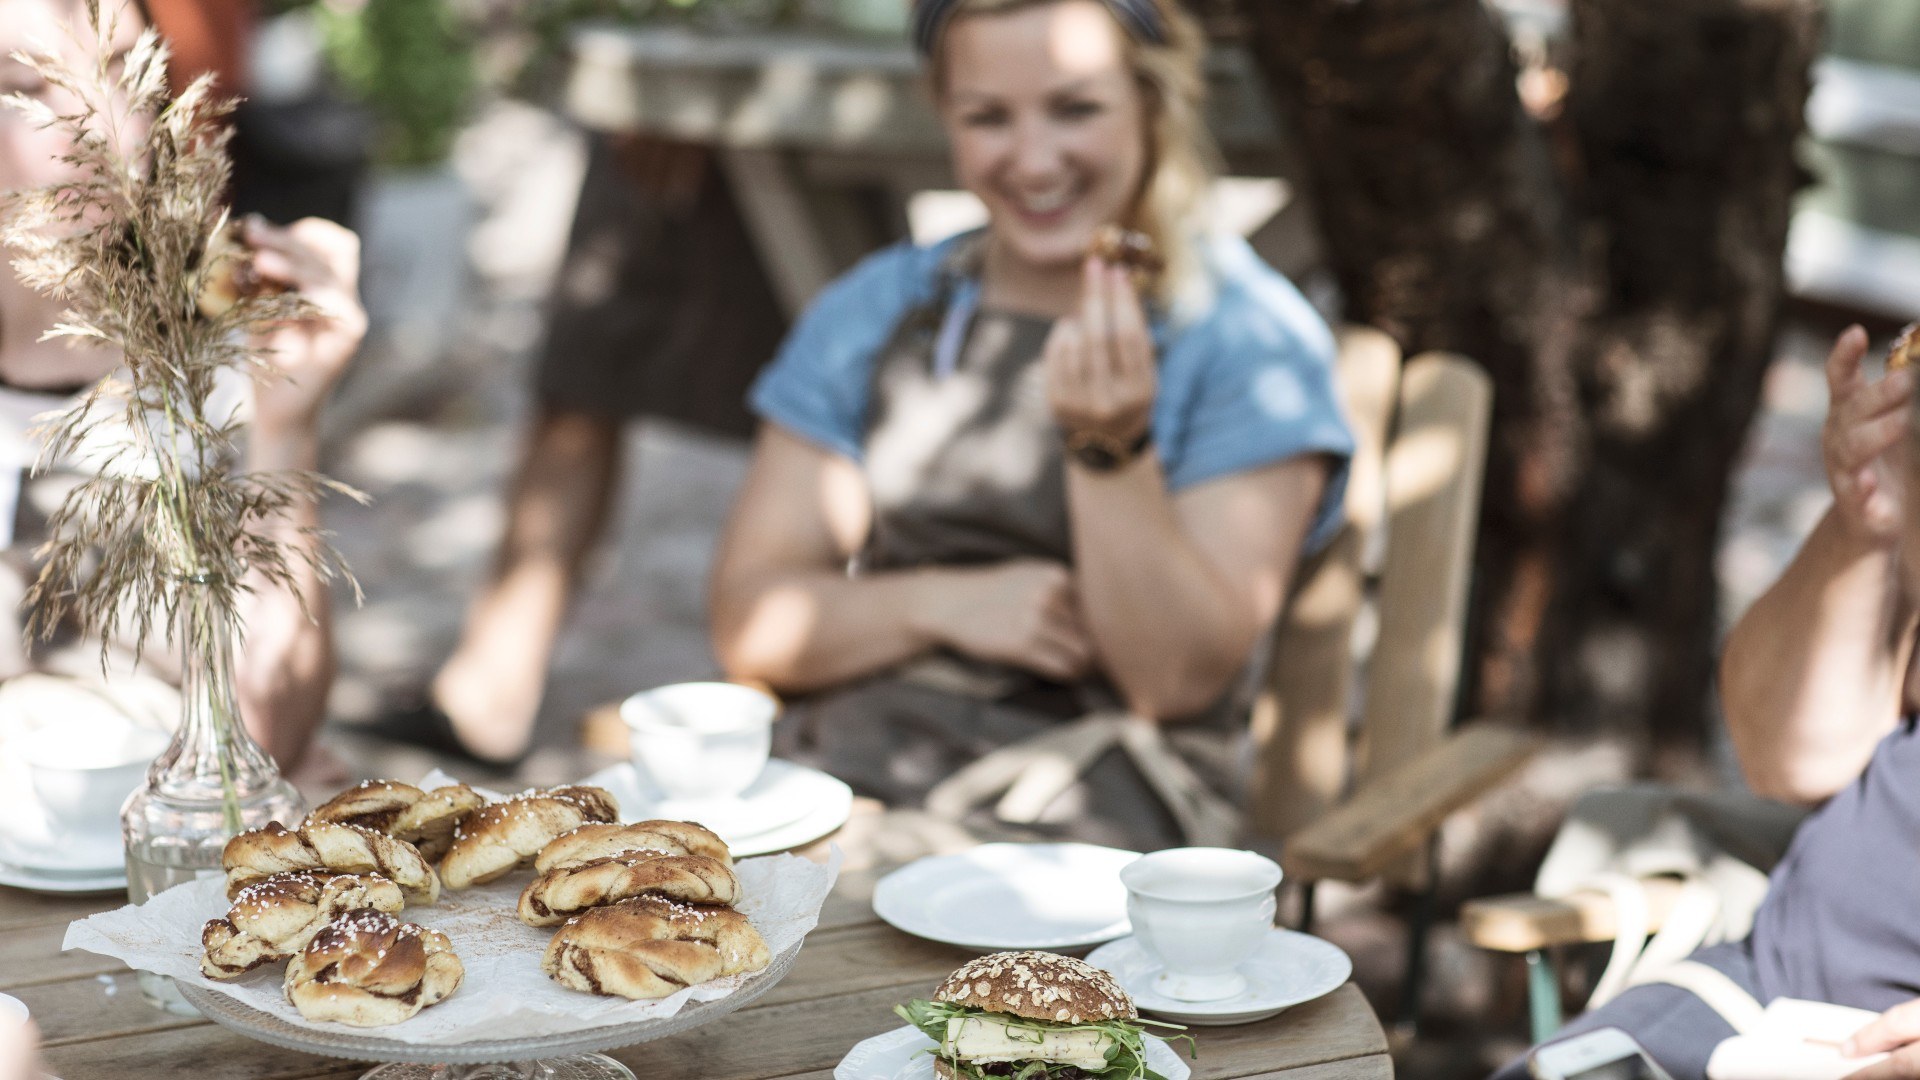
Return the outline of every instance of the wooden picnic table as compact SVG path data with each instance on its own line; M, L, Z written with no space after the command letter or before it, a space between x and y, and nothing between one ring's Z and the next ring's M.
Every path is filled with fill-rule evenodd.
M704 1028L609 1053L643 1077L679 1080L825 1080L853 1044L901 1025L891 1007L930 990L971 953L912 937L879 921L870 904L871 889L886 867L844 871L789 975L757 1002ZM26 1002L42 1032L45 1066L60 1080L352 1080L373 1066L285 1050L247 1039L207 1020L161 1013L144 1004L132 973L118 960L82 951L60 951L68 922L124 904L124 896L51 897L0 887L0 989ZM1195 1029L1200 1055L1193 1065L1194 1080L1391 1080L1392 1068L1381 1024L1351 982L1328 996L1257 1024ZM889 842L885 816L866 805L861 847L885 851Z
M710 147L725 172L770 280L789 315L798 314L812 294L860 257L906 233L905 200L916 191L953 187L944 134L922 80L920 60L906 41L794 28L705 33L678 27L588 25L576 31L561 103L568 116L593 131L669 138ZM1290 177L1300 174L1249 55L1236 45L1217 45L1208 54L1208 122L1231 172L1245 176Z

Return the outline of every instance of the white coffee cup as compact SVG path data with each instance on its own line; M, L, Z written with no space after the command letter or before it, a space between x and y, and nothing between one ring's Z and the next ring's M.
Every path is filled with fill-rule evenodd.
M30 1019L30 1014L27 1006L18 999L6 994L0 994L0 1016L8 1017L18 1022L23 1023Z
M679 799L724 799L738 796L758 778L770 756L772 725L780 707L776 699L754 688L731 683L698 682L667 685L631 696L622 703L619 713L628 727L632 758L669 797Z
M1156 992L1181 1001L1215 1001L1243 993L1247 980L1235 967L1252 954L1273 925L1282 870L1275 862L1252 852L1221 848L1179 848L1147 854L1122 869L1119 875L1128 892L1128 913L1135 938L1162 969L1152 983Z
M66 723L47 723L20 737L19 752L52 839L72 847L77 858L95 858L119 845L119 812L127 797L143 783L150 762L165 749L170 737L164 732L119 720L82 719Z

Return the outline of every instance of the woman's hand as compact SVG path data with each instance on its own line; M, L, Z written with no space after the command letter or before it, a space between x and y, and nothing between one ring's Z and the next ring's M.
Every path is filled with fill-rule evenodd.
M254 427L265 434L311 433L317 426L319 412L331 389L359 347L367 327L367 315L359 300L360 243L354 232L324 219L305 218L283 229L256 218L245 223L245 241L254 252L254 268L263 280L295 291L317 309L314 317L280 326L262 336L273 372L261 372L255 381Z
M1157 387L1153 342L1145 314L1125 271L1092 257L1085 264L1081 311L1075 316L1059 319L1050 335L1044 354L1050 407L1056 421L1069 439L1092 436L1117 446L1130 445L1148 430Z
M1062 683L1076 680L1089 670L1093 657L1092 643L1082 621L1069 570L1059 563L1036 559L1018 559L982 568L934 570L934 588L922 610L932 636L942 644L970 657L1021 667Z
M1830 403L1823 434L1823 457L1834 499L1834 515L1849 537L1879 546L1891 546L1900 533L1900 497L1897 472L1883 471L1881 459L1905 441L1914 388L1912 370L1895 371L1872 383L1861 368L1869 342L1864 330L1856 325L1844 332L1835 344L1826 364L1830 393Z

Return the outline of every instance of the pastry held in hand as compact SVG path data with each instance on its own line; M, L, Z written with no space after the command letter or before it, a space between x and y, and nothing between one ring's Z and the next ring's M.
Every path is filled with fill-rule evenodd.
M612 795L603 789L589 786L567 786L529 792L484 807L467 817L456 830L454 842L440 865L442 874L449 888L461 889L491 882L530 862L554 839L587 823L617 821L618 805Z
M630 852L574 867L558 868L540 876L522 892L518 909L521 921L536 927L554 926L581 912L640 896L653 895L693 904L733 904L740 898L740 885L732 869L724 863L699 855L665 855L652 852Z
M542 874L555 869L581 865L599 859L636 851L651 851L665 854L700 855L728 865L733 862L725 841L697 823L665 820L649 820L626 825L596 823L582 826L557 838L540 851L535 861L535 869Z
M1893 343L1886 364L1887 371L1892 372L1912 365L1916 359L1920 359L1920 322L1905 327Z
M766 942L743 915L729 908L685 905L657 897L641 897L590 911L567 922L553 937L543 957L542 968L559 983L583 992L634 999L654 999L668 996L685 987L730 975L765 969L771 958Z
M357 909L323 928L289 964L284 983L285 994L302 1016L311 1021L331 1021L357 1027L382 1026L401 1022L454 993L464 977L464 968L445 935L373 909Z
M218 318L243 299L286 291L282 286L265 280L254 267L254 251L245 244L242 224L236 221L228 224L210 239L204 258L207 269L197 300L198 310L208 318Z
M354 825L380 832L414 845L428 862L438 861L452 844L456 828L468 815L484 806L485 799L465 784L454 784L427 791L396 780L368 780L336 796L309 814L307 823L324 822Z
M359 826L316 822L292 831L273 821L266 826L234 836L223 849L222 863L227 875L229 898L236 898L243 888L276 874L298 871L380 875L399 886L409 904L432 904L438 900L440 883L431 866L411 844Z
M1096 230L1088 254L1108 264L1126 269L1130 280L1137 290L1151 289L1165 271L1166 263L1157 251L1151 237L1144 233L1109 224Z
M203 973L214 979L234 978L261 965L286 959L304 948L320 930L350 910L369 908L390 914L400 912L404 902L400 888L384 878L370 875L337 875L297 872L276 875L242 889L225 917L208 921L202 932L204 951L201 966Z

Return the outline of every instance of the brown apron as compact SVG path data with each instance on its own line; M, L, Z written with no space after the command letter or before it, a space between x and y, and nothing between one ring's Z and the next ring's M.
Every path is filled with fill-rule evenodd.
M854 573L939 565L984 565L1027 556L1072 563L1063 446L1047 405L1041 356L1051 319L985 310L972 315L956 360L940 364L936 342L951 290L942 288L934 304L905 318L875 363L862 465L873 505L873 526ZM1117 715L1120 699L1104 677L1062 686L1021 670L944 653L793 703L778 730L778 753L839 775L862 793L899 807L934 808L954 803L935 789L992 751L1044 737L1087 715ZM1129 753L1115 743L1106 747L1035 814L1021 815L1020 827L1037 835L1150 850L1186 842L1178 819ZM1206 717L1171 727L1144 752L1174 755L1214 793L1228 793L1240 710L1224 705ZM985 833L1006 831L989 806L965 806L953 811Z

